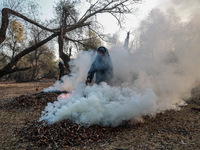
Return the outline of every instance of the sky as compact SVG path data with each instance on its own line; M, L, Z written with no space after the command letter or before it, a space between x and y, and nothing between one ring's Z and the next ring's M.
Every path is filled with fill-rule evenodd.
M152 9L158 6L159 2L158 1L160 0L143 0L143 1L135 5L136 11L131 15L127 15L127 19L123 29L124 30L120 30L115 19L112 16L108 15L103 15L98 18L99 20L103 25L104 29L104 33L109 34L113 34L120 31L120 37L123 41L125 39L126 35L126 33L134 28L137 28L142 20L145 18ZM48 4L46 0L36 0L39 5L41 8L42 15L44 20L47 19L47 20L53 17L53 6L56 5L54 4L60 0L48 0Z

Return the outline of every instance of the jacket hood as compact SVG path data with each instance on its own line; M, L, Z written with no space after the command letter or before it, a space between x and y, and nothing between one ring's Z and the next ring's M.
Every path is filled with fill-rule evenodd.
M105 51L103 52L109 56L108 49L106 47L102 46L101 46L97 49L97 53L99 53L100 50Z

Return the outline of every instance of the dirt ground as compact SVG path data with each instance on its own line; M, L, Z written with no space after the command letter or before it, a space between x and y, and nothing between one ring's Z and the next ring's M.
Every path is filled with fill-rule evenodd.
M8 82L0 82L0 149L19 149L13 145L17 140L15 134L14 136L14 131L17 127L22 126L26 121L27 120L37 120L40 112L35 111L32 109L10 109L4 108L4 105L10 102L16 97L18 97L22 95L29 95L37 93L40 93L43 89L48 87L54 83L54 81L45 81L41 82L26 82L22 83Z
M129 150L139 149L143 150L148 149L169 149L178 150L182 149L189 150L196 150L200 149L200 88L193 89L193 96L187 101L188 105L183 107L178 111L170 110L152 117L147 116L143 118L143 122L138 123L127 126L114 137L106 141L98 143L91 143L87 145L71 146L63 147L58 145L57 148L45 147L40 147L30 142L20 142L20 136L16 134L16 129L21 128L27 126L27 122L37 122L41 114L41 110L46 106L38 105L39 107L22 107L15 105L21 109L16 109L14 104L12 104L17 97L21 96L21 100L23 94L25 98L30 98L34 97L37 98L37 94L41 93L44 88L48 87L54 83L54 81L44 81L42 82L20 83L4 82L0 83L0 149L42 149L91 149L124 150L131 149ZM45 99L45 95L41 98ZM55 98L55 95L50 96ZM19 104L23 105L24 103Z

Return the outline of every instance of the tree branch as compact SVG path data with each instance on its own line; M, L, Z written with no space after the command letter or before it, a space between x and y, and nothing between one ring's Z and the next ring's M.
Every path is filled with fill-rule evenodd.
M1 63L7 56L5 54L0 60Z
M19 68L15 67L17 68L12 69L7 72L7 74L10 74L15 72L24 71L31 69L31 67Z
M81 17L82 18L78 21L82 22L85 22L87 20L91 17L97 14L102 13L111 13L109 12L114 11L116 14L119 13L121 14L126 12L130 12L130 10L126 7L125 3L130 2L130 0L124 0L120 1L116 0L113 0L109 1L105 1L107 2L104 6L104 7L98 9L98 5L97 7L93 6L98 4L96 3L89 8L88 11L85 12L88 13L83 15L85 16ZM94 8L94 11L91 9Z
M21 18L28 22L33 24L45 30L52 32L58 32L58 29L51 29L47 28L32 20L21 14L17 12L7 8L3 8L2 11L2 23L0 31L0 44L5 40L6 36L6 32L9 22L9 15L7 14L11 14L13 15Z

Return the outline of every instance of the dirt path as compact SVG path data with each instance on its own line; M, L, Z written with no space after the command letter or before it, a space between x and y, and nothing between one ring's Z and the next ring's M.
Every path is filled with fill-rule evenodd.
M144 117L144 122L133 125L127 127L121 132L113 138L107 141L102 143L98 143L90 144L86 146L81 146L61 148L61 146L55 149L105 149L109 150L126 149L142 149L169 149L178 150L182 149L191 150L196 150L200 149L200 88L194 90L193 96L188 102L188 106L182 107L180 111L169 110L164 113L157 114L155 117ZM28 126L27 122L36 122L40 116L41 112L44 108L44 106L35 108L33 107L18 109L11 107L4 107L9 101L12 105L13 98L22 95L30 95L30 97L25 98L35 98L35 95L30 94L35 94L40 93L42 89L48 87L54 83L52 82L36 82L34 83L24 83L20 84L12 83L0 83L0 141L0 145L1 149L45 149L34 145L30 144L30 142L19 142L20 137L13 132L18 128L24 126ZM48 150L48 147L44 148ZM39 87L39 90L36 89Z

